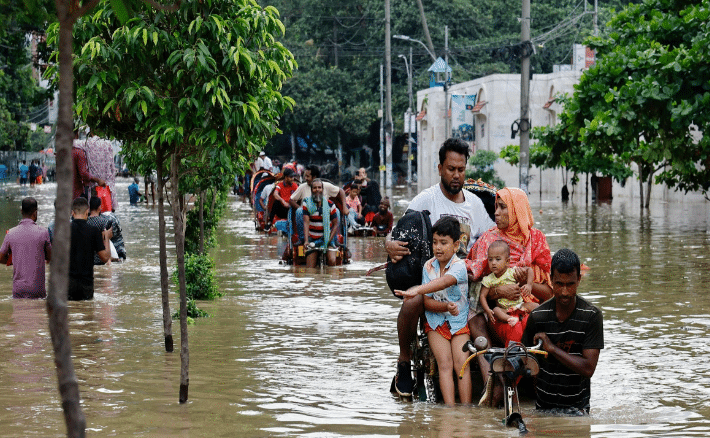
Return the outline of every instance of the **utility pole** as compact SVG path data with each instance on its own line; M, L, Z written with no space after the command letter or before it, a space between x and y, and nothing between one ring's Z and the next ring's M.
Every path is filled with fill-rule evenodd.
M393 187L392 170L392 136L393 126L392 122L391 93L391 35L390 23L391 19L390 12L390 0L385 0L385 56L386 94L385 131L386 172L386 186L389 190Z
M444 52L445 56L444 87L445 95L444 106L445 106L444 110L445 112L444 116L445 126L445 139L448 139L451 135L450 123L449 112L449 95L448 91L449 85L448 59L448 26L445 26L445 48Z
M448 68L448 25L445 25L445 59L446 65ZM448 75L447 78L448 80Z
M529 137L530 133L529 106L530 70L530 39L531 35L530 26L530 0L522 0L521 37L521 110L519 125L520 138L519 181L519 188L528 194L529 164Z
M338 32L337 23L335 19L334 18L333 25L333 35L334 57L334 64L337 69L338 66Z
M341 183L342 182L342 178L343 156L343 151L341 139L341 134L339 130L338 130L337 134L338 144L337 154L338 166L338 179Z
M416 132L416 121L412 122L413 114L416 114L416 110L413 101L413 73L412 52L412 48L410 45L409 52L408 79L409 111L407 122L410 124L410 132L408 136L407 171L407 183L411 185L412 175L412 163L413 155L412 150L413 140L413 136Z
M296 139L295 134L292 130L291 135L291 161L294 162L296 161Z
M427 42L428 46L427 50L430 52L434 52L435 50L430 35L426 18L426 15L423 6L422 0L417 0L418 5L422 22L422 27L425 38ZM436 57L433 57L433 60L436 61ZM425 48L427 47L425 44Z
M380 187L385 189L384 154L384 127L383 123L384 111L384 68L382 64L380 64L380 108L379 113L380 125L379 134L380 132L379 141L379 163Z

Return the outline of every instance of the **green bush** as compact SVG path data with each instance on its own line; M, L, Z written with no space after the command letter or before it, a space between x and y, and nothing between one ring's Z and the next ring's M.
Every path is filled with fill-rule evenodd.
M195 300L191 299L187 299L187 320L188 324L194 324L194 318L203 317L210 317L209 313L197 307ZM179 310L178 310L172 314L172 319L179 320Z
M214 262L208 255L194 254L186 253L185 259L186 296L190 300L212 300L223 295L218 289L213 271L215 266ZM178 286L178 273L176 269L172 276L173 282Z

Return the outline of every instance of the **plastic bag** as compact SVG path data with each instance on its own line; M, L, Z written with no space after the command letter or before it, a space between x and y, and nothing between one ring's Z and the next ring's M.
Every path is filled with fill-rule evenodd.
M112 207L111 191L109 186L101 187L97 185L96 190L97 195L101 200L101 213L111 211Z

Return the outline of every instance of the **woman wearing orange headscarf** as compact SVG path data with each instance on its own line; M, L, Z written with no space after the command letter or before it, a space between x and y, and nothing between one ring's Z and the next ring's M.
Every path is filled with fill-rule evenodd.
M485 233L476 241L469 254L466 261L472 281L478 281L490 273L487 257L488 246L495 240L504 240L510 246L510 267L531 267L534 273L533 295L527 301L542 302L552 297L550 275L551 253L544 234L533 226L534 221L526 193L519 188L504 188L497 191L495 205L495 218L496 226ZM495 321L488 322L505 346L509 340L520 341L527 319L527 315L514 327ZM489 292L490 299L507 298L512 299L520 295L518 285L497 286ZM525 283L524 273L516 271L516 280Z
M466 261L470 284L480 284L480 280L491 272L488 266L488 246L496 240L504 240L510 247L509 267L531 267L534 273L534 282L531 296L527 297L527 301L542 302L552 297L552 292L550 276L551 254L544 233L533 227L534 221L526 193L518 188L504 188L496 192L495 209L495 226L479 237L469 253ZM471 287L469 324L472 339L479 336L485 336L490 346L491 337L489 333L494 334L505 347L511 340L519 342L527 322L528 315L524 315L514 327L496 320L486 322L485 314L479 302L480 287ZM520 296L519 285L502 285L490 289L487 297L493 301L503 297L513 301ZM495 403L502 395L500 389L493 391L493 379L489 379L484 396L479 404ZM482 377L487 378L490 366L483 356L479 356L479 365ZM527 281L525 271L516 269L515 279L522 285Z

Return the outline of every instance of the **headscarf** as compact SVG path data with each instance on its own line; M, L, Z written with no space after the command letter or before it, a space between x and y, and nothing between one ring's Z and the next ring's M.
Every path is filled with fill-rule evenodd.
M485 233L476 241L467 258L467 264L474 278L479 278L490 273L487 260L487 248L493 241L501 239L506 241L510 247L511 266L530 266L534 270L534 283L544 283L551 286L550 277L551 254L544 233L532 227L534 223L531 210L526 193L518 188L505 188L498 190L497 195L508 207L509 226L502 230L495 227Z
M526 193L522 190L518 188L505 188L498 190L497 195L507 206L509 226L500 232L521 245L526 245L530 238L531 229L534 224L532 213Z

